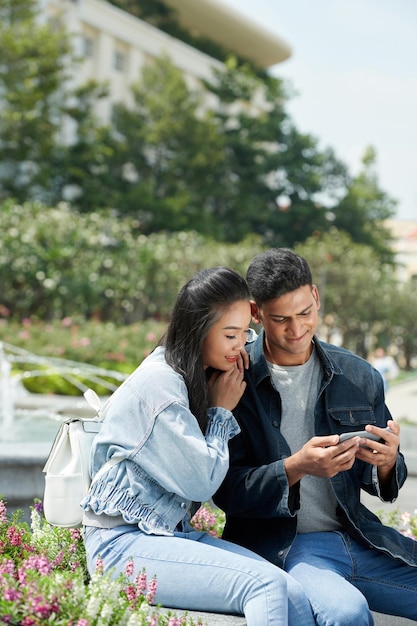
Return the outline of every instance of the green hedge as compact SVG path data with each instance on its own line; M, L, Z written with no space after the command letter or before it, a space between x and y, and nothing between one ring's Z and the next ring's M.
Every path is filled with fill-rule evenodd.
M245 274L249 261L261 250L260 240L254 237L239 245L221 244L205 238L194 232L160 233L145 236L138 231L137 224L133 219L121 219L109 213L105 215L96 213L82 215L72 210L66 205L50 208L38 203L18 205L10 201L0 206L2 225L0 233L0 271L2 278L2 292L0 296L0 316L17 320L29 319L53 320L74 317L128 324L153 318L158 320L167 318L179 288L195 273L204 267L227 265Z

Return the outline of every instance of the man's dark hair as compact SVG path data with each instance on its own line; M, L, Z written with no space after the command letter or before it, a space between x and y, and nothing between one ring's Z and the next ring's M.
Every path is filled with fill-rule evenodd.
M312 278L311 271L306 260L287 248L272 248L254 257L247 271L246 279L252 296L258 306L268 301L272 300L306 285L312 285Z

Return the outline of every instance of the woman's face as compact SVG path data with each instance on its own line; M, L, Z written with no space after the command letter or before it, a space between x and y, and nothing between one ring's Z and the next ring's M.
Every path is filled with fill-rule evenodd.
M226 371L236 366L237 359L247 340L247 334L251 317L250 303L245 300L235 302L230 306L222 310L220 316L211 328L206 337L203 343L202 352L204 369L210 367L217 370Z

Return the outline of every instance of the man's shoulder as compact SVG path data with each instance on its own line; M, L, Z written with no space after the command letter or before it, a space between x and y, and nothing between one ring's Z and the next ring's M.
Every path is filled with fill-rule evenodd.
M321 351L325 353L332 360L339 365L346 363L357 364L358 367L372 368L371 364L365 359L352 351L337 345L325 342L326 341L315 339L316 343Z

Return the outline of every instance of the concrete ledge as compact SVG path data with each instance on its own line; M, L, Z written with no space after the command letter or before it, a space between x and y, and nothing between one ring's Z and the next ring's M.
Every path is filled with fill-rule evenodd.
M375 626L415 626L416 621L396 616L384 615L385 614L374 613L375 621Z
M191 618L197 623L199 617L205 626L246 626L246 622L245 618L241 616L227 615L215 613L210 613L190 611L186 612L172 609L164 609L160 612L166 612L170 611L179 617L185 615ZM416 622L408 619L395 616L386 615L378 613L373 613L375 620L375 626L415 626Z
M22 509L24 521L28 521L29 515L29 507L33 505L35 498L43 499L45 480L42 472L51 444L36 443L30 444L21 444L1 443L0 448L0 493L6 501L8 511L12 512L17 509Z
M192 618L195 623L199 624L199 618L204 626L246 626L246 620L243 616L229 615L224 614L190 611L185 611L178 609L170 609L162 608L160 612L165 614L169 612L178 617L185 616Z

